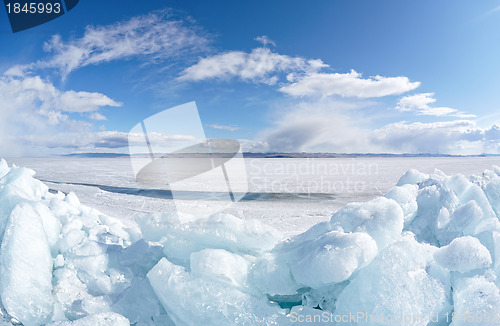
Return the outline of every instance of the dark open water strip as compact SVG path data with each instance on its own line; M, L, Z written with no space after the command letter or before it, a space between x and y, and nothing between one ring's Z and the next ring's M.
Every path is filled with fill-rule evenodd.
M96 187L104 191L115 193L154 198L167 199L173 199L174 197L172 191L165 189L151 189L124 187L109 186L96 184L64 182L45 180L39 180L45 183L74 185L81 186ZM316 193L263 193L251 192L245 194L240 201L268 201L295 200L299 199L304 200L322 200L335 199L334 194ZM181 191L175 191L175 199L190 200L213 200L215 201L228 200L228 193L224 192ZM239 198L243 193L234 193L235 197ZM52 192L57 192L57 189L48 189Z

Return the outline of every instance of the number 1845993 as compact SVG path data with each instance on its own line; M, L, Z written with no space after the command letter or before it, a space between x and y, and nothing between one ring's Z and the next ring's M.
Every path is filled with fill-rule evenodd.
M6 6L8 14L14 13L15 14L25 13L28 14L45 14L43 13L49 14L53 13L57 14L61 12L61 3L56 2L52 3L48 2L49 3L23 3L25 4L17 3L7 3Z

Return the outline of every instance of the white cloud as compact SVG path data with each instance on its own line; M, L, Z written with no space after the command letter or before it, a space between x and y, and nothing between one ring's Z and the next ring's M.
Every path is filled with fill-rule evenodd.
M461 120L427 123L401 121L376 128L371 127L373 115L367 116L364 113L363 103L357 103L328 99L304 101L299 104L289 106L278 115L272 127L265 131L258 140L253 142L245 141L245 148L250 151L259 152L322 152L345 153L422 153L445 154L461 154L500 153L500 126L494 125L485 129L479 128L474 120Z
M281 87L280 91L289 95L297 97L312 96L316 96L325 97L335 95L346 97L373 98L401 94L412 90L420 86L420 82L412 82L406 77L388 77L376 76L368 78L362 78L362 75L353 70L348 73L310 73L303 76L290 76L289 80L294 82L288 85Z
M98 121L103 121L108 119L103 115L97 112L94 112L89 115L89 117L90 119Z
M186 53L192 54L206 50L209 42L202 31L190 21L178 19L166 11L136 17L111 25L94 27L88 26L83 36L66 41L56 34L44 46L44 50L51 53L47 57L35 63L11 67L0 78L0 155L30 155L45 154L46 148L75 148L79 146L106 147L124 146L127 138L121 134L92 133L93 124L86 120L102 121L107 119L98 109L108 106L115 107L123 105L101 93L58 89L51 82L35 75L34 71L47 68L59 69L63 79L74 70L90 65L95 65L116 60L125 60L135 58L146 59L150 62L156 62L166 59L177 59L185 57ZM163 136L153 135L149 137L159 137L158 142L164 142ZM74 114L79 113L83 120Z
M419 115L440 116L452 116L464 118L471 118L476 116L474 115L466 114L459 111L455 109L447 107L433 107L429 104L435 103L434 93L422 93L418 94L412 95L402 97L398 102L396 110L403 112L413 112Z
M292 57L273 52L267 48L256 48L249 53L238 51L231 51L203 58L196 64L184 70L178 78L179 80L188 81L198 81L210 79L227 79L235 77L245 81L249 81L270 84L275 84L278 80L278 73L284 73L296 71L316 71L321 68L327 66L320 60L309 60L299 57Z
M472 141L467 139L470 134L476 132L482 133L476 126L475 122L470 120L458 120L453 121L426 123L419 123L421 122L410 123L403 121L387 125L372 132L373 142L382 145L386 148L395 152L406 153L421 153L460 154L465 153L463 149L464 143Z
M279 81L280 74L287 74L285 83L278 90L284 93L296 97L326 97L335 95L347 97L370 98L381 97L389 95L398 95L415 89L420 86L420 82L412 82L406 77L388 77L376 76L364 79L362 75L353 70L348 73L324 73L319 70L329 67L320 60L309 60L299 57L292 57L274 52L267 48L256 48L249 53L238 51L231 51L203 58L196 64L184 70L177 79L187 81L200 81L210 79L220 79L239 78L240 80L273 85ZM258 38L262 41L268 40Z
M252 151L289 152L344 152L369 151L371 147L367 135L367 129L363 126L366 122L356 114L357 109L361 108L361 104L357 104L330 99L324 99L317 101L306 101L296 104L289 105L277 114L273 126L263 133L262 138Z
M110 131L90 132L79 133L69 132L38 135L21 135L10 138L18 144L29 146L56 150L60 149L84 151L99 151L113 149L126 149L129 144L133 146L144 145L144 135L141 133L128 133L117 131ZM169 135L158 133L149 133L148 135L151 141L165 147L171 147L186 144L192 144L194 137L189 135ZM145 148L145 153L147 152L147 148Z
M120 106L121 104L100 93L96 93L69 91L63 91L55 87L52 83L37 76L20 77L12 75L8 76L0 76L0 155L31 155L33 149L19 144L12 140L21 136L36 139L63 131L76 132L85 132L92 128L92 124L84 120L70 118L70 113L79 113L98 114L94 117L103 117L96 111L105 106ZM66 141L63 136L60 141Z
M73 71L85 66L98 64L120 59L129 59L135 57L147 57L153 60L178 57L188 52L196 52L206 48L208 40L194 27L181 20L175 19L166 11L135 17L129 20L110 25L94 27L88 26L83 37L64 42L59 35L54 35L51 40L45 43L44 47L45 51L53 53L52 57L46 61L42 61L30 66L34 68L58 68L64 78ZM18 73L24 67L10 68L10 74Z
M76 92L72 90L66 91L62 91L58 89L51 83L38 76L17 77L11 76L0 77L0 90L1 88L0 98L5 108L23 102L28 106L39 103L39 108L41 112L77 112L81 113L86 112L93 112L104 106L110 106L117 107L123 105L100 93L80 92Z
M263 36L259 36L254 39L255 40L261 43L265 47L267 47L267 45L271 45L275 47L276 47L276 43L272 40L266 35L261 35Z
M207 126L215 129L224 130L233 132L240 129L238 126L234 125L225 126L225 125L212 124L208 124Z
M5 76L22 77L25 75L25 68L26 70L27 66L20 65L16 65L11 67L6 71L4 73Z
M491 128L483 130L482 134L483 138L484 141L497 142L497 144L500 140L500 125L494 124Z
M61 110L69 112L89 112L98 110L100 107L107 106L117 107L122 105L122 103L119 103L100 93L77 92L70 90L71 91L61 92L58 100L53 104L61 109Z

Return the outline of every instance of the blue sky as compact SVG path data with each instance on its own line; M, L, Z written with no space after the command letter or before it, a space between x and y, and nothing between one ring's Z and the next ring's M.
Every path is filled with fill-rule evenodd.
M500 64L500 1L356 1L129 1L104 1L82 0L75 9L55 20L27 31L12 34L4 11L0 16L0 156L36 156L80 152L127 152L128 132L141 120L176 105L196 101L206 137L238 139L247 151L312 152L366 152L475 154L500 152ZM164 134L162 139L166 141L177 135Z

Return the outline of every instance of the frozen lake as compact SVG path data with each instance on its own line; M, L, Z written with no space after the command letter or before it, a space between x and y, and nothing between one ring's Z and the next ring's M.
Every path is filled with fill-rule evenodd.
M259 219L279 229L288 235L300 233L318 222L329 219L332 213L353 201L366 201L384 194L397 183L400 176L409 169L416 169L427 174L438 169L449 175L458 174L470 175L479 174L495 165L500 165L500 157L490 157L430 158L426 157L408 158L394 158L365 157L359 158L314 159L310 158L259 158L245 159L246 173L243 169L231 181L236 184L248 183L249 194L241 201L225 208L226 203L218 200L202 200L186 197L176 201L177 205L181 205L193 214L203 214L207 209L219 206L225 211L244 219ZM83 204L96 208L109 215L131 221L137 212L153 212L173 210L175 205L168 190L155 190L147 189L136 183L129 158L10 158L7 163L32 168L37 172L36 177L46 183L51 189L66 192L74 191ZM191 188L201 192L212 181L208 179L198 185L186 188L186 195Z

